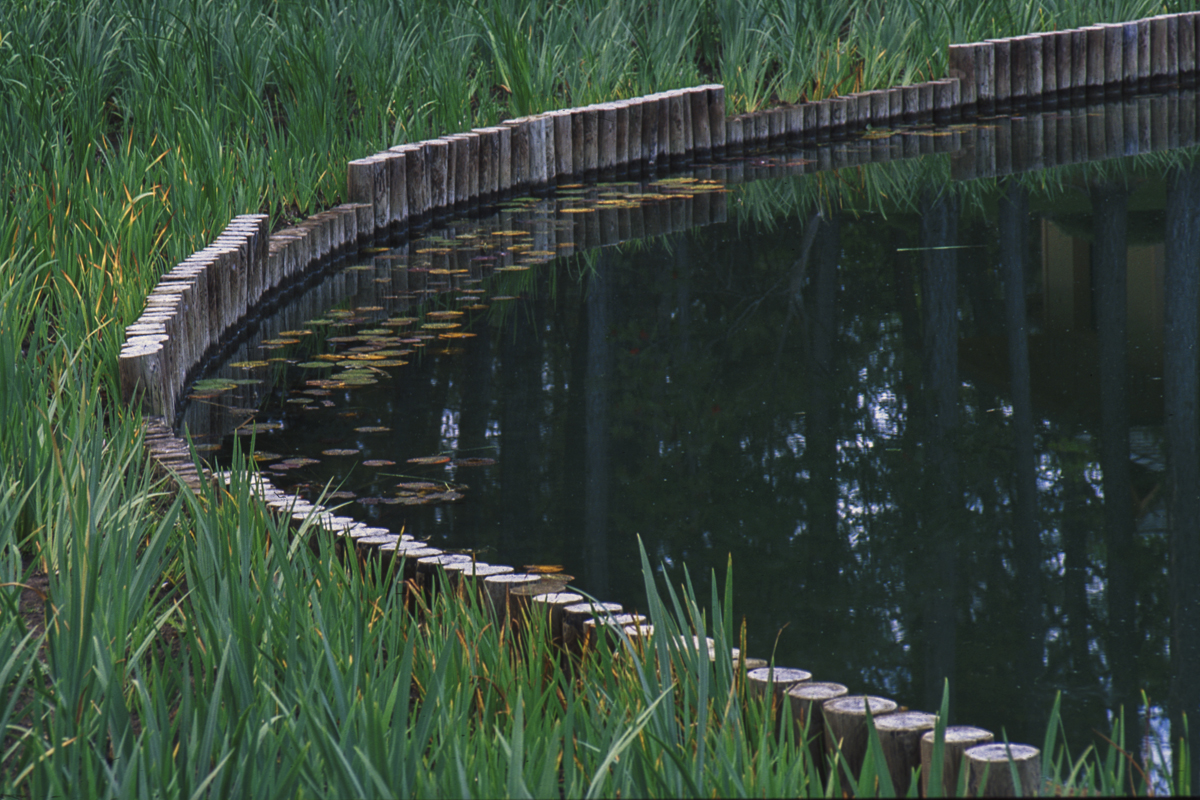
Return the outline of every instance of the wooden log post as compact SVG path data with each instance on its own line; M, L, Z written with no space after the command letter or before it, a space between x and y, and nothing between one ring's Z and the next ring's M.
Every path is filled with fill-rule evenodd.
M968 774L967 789L968 795L978 797L1000 797L1033 796L1040 793L1042 779L1040 750L1032 746L1020 744L989 743L975 746L965 751ZM1016 772L1016 784L1013 779L1014 768Z
M617 145L617 110L614 104L606 103L598 106L598 168L600 180L613 180L616 175Z
M552 173L555 159L552 121L545 115L539 115L529 119L530 139L530 173L531 193L544 196L554 184Z
M513 590L518 587L538 583L542 578L535 574L513 572L485 577L483 584L485 603L491 610L499 624L509 623L518 617L523 601L513 595Z
M1169 84L1168 71L1168 38L1169 32L1168 19L1164 14L1150 19L1150 84L1152 88L1163 88Z
M479 135L479 154L477 167L479 175L479 206L486 206L493 203L498 191L498 153L499 147L498 134L494 128L475 128L471 131Z
M619 614L607 614L603 616L590 618L583 622L583 642L589 650L597 647L601 638L606 634L615 635L617 631L623 631L627 626L636 625L644 625L648 620L644 615L623 613Z
M1200 12L1188 12L1177 15L1178 29L1178 82L1180 86L1190 88L1196 84L1197 59L1197 31L1196 22Z
M1102 26L1097 25L1083 28L1086 39L1086 97L1091 100L1098 100L1103 98L1106 78L1106 29Z
M652 96L656 105L657 126L657 143L658 162L657 169L661 172L666 172L672 167L673 157L671 150L671 102L668 93L659 93Z
M805 681L797 684L789 688L786 693L787 700L791 703L793 723L796 727L796 741L807 745L813 762L823 775L827 775L827 762L824 756L825 724L823 705L828 700L846 696L848 692L847 686L831 682L817 682Z
M942 796L951 797L957 796L961 762L966 750L977 745L993 741L993 734L985 729L969 726L949 726L945 729L943 759L942 782ZM922 785L922 796L931 796L929 785L931 779L932 757L935 741L935 731L928 731L922 735L920 745Z
M962 105L960 92L961 82L956 77L933 82L933 119L935 123L940 124L950 123L959 118Z
M720 84L710 84L705 87L708 110L708 121L711 140L711 154L714 161L724 158L726 154L725 127L726 112L725 93L724 86Z
M590 106L577 112L583 121L582 127L583 133L582 145L583 161L582 175L585 181L594 181L598 175L599 169L599 140L600 110L595 106Z
M473 562L470 555L441 553L441 554L420 557L415 563L415 576L417 585L427 592L431 592L443 586L447 580L445 568L448 564Z
M863 695L848 695L825 701L822 706L825 722L825 752L832 758L839 753L842 761L856 781L860 774L868 742L868 727L865 719L868 707L873 717L879 717L897 710L898 704L887 698Z
M548 631L552 644L559 646L564 645L564 637L563 633L565 612L567 608L582 602L584 596L571 592L555 592L532 596L529 602L530 616L538 615L548 621Z
M642 148L644 139L643 135L644 111L645 104L639 99L633 99L625 102L628 119L628 133L626 143L627 160L626 174L636 179L641 177L645 170L645 161Z
M1105 71L1104 86L1104 93L1106 97L1112 98L1120 96L1123 86L1124 62L1124 24L1106 24L1101 26L1104 31L1104 67Z
M1025 57L1027 61L1026 71L1029 83L1026 94L1026 104L1032 108L1042 108L1045 91L1044 81L1045 73L1045 38L1039 35L1030 35L1022 37L1025 42Z
M531 130L526 120L508 120L502 124L509 129L511 138L510 163L511 185L511 191L516 194L520 194L528 192L531 186Z
M774 147L782 146L786 140L786 111L782 109L770 109L760 112L767 124L767 134L766 141L769 146Z
M1131 94L1137 91L1138 76L1140 59L1139 46L1138 25L1136 21L1121 23L1122 33L1122 94Z
M1178 86L1179 78L1179 15L1175 14L1166 15L1167 23L1167 78L1165 86L1172 87Z
M693 159L698 163L709 163L712 158L712 140L710 126L709 99L707 88L703 86L686 91L687 97L690 105L693 145Z
M990 45L994 55L993 89L996 113L1006 113L1012 108L1012 41L1008 39L992 39L984 43Z
M1074 84L1074 37L1072 31L1060 31L1051 34L1055 43L1057 75L1057 102L1063 105L1071 101Z
M628 176L629 164L629 109L627 101L616 101L611 104L615 113L613 175L620 180Z
M897 796L906 796L913 773L921 765L920 738L927 731L933 730L937 721L936 715L918 711L900 711L879 717L876 724L882 751Z
M1043 33L1037 35L1042 63L1042 90L1040 96L1040 106L1044 108L1054 108L1057 104L1058 82L1057 55L1057 39L1054 33Z
M744 148L743 144L744 134L743 127L744 121L743 117L739 116L727 119L726 124L726 151L728 156L732 158L739 158L744 152Z
M620 614L623 610L623 606L617 603L586 601L582 601L563 607L562 626L562 635L563 645L569 649L578 650L585 638L584 622L589 619L607 614Z
M748 670L746 674L746 687L748 697L758 699L766 704L777 733L782 723L782 703L789 703L787 693L792 687L811 680L811 673L802 669L761 667Z
M475 562L471 564L464 564L461 568L456 564L448 565L447 574L456 591L462 597L477 597L484 606L488 601L483 588L484 581L489 577L514 573L514 567L503 565L494 565L483 562Z
M407 186L409 207L410 229L414 232L425 228L431 223L431 192L426 149L419 144L400 146L405 155Z
M656 98L650 96L642 99L641 107L642 119L642 142L641 149L643 161L642 170L649 178L654 176L659 166L658 115L659 111L659 105Z
M685 165L687 156L684 126L685 122L685 113L684 106L688 103L682 91L672 91L667 93L669 104L670 165L672 169L680 169Z
M960 97L959 102L959 115L969 117L975 113L976 100L975 57L975 44L951 44L948 49L948 67L947 78L958 80Z
M996 53L992 42L985 41L976 45L974 50L975 60L976 104L976 111L978 115L992 115L996 110L995 84Z
M554 126L555 148L555 184L565 184L573 182L575 178L575 165L574 160L575 152L572 134L574 114L568 110L556 112L550 115Z
M1072 102L1080 102L1088 93L1088 34L1085 28L1070 30L1072 55L1071 66L1072 73L1071 82L1071 96Z

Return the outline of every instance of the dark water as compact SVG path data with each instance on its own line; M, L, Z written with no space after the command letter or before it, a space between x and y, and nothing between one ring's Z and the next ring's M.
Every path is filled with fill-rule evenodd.
M560 564L591 594L636 607L643 599L637 541L677 584L686 568L707 600L709 576L732 563L736 612L745 618L750 653L919 708L936 709L948 677L955 722L981 725L1039 745L1057 691L1076 751L1095 729L1108 734L1114 708L1129 707L1129 728L1162 740L1173 680L1176 708L1196 708L1195 623L1181 625L1172 662L1172 608L1198 608L1187 580L1171 594L1169 551L1199 547L1196 413L1198 173L1152 164L1113 163L1103 170L946 186L935 168L868 177L851 170L835 192L811 175L782 190L751 186L705 200L703 227L555 259L555 249L581 249L587 226L548 203L515 206L501 222L459 224L330 278L243 347L240 358L287 359L220 372L264 381L238 402L259 407L258 450L318 462L268 472L276 484L314 494L332 480L353 516L502 564ZM409 363L373 369L370 386L311 385L339 374L312 360L357 348ZM427 308L468 308L450 321L474 337L412 341ZM397 483L435 481L457 501L408 506ZM536 232L496 260L496 234L518 222ZM197 409L230 416L215 394L193 403L187 423L202 430ZM760 213L764 193L773 193L782 216ZM420 466L407 459L443 455L458 461ZM524 250L531 269L493 272L498 263L520 266ZM1146 692L1152 713L1134 718ZM323 333L359 340L325 342Z

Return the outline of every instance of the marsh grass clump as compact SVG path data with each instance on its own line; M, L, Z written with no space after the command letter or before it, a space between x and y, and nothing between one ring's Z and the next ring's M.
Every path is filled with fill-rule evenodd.
M770 735L762 711L746 701L732 664L671 643L675 634L711 634L723 652L735 638L730 585L709 610L670 586L664 603L649 565L643 561L657 639L641 650L624 638L568 669L540 636L499 631L479 608L438 594L420 614L404 606L402 587L337 561L328 545L314 554L251 498L243 462L232 487L173 497L145 464L140 418L117 401L116 353L159 275L211 239L235 214L264 211L280 226L344 199L345 163L365 153L522 114L717 80L725 81L730 112L938 75L948 42L1139 17L1160 9L1147 3L888 3L866 0L804 6L767 0L644 3L585 1L537 6L512 0L310 2L186 0L13 0L0 10L0 420L0 793L18 796L353 796L409 794L631 795L837 793L847 784L818 782L795 742ZM1052 761L1065 789L1127 790L1110 755Z

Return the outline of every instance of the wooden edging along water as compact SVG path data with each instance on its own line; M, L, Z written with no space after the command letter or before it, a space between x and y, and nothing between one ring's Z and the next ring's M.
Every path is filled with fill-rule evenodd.
M142 408L148 450L158 467L194 489L214 477L197 472L186 443L170 430L180 395L199 366L265 300L321 266L373 243L404 237L515 194L546 194L562 183L639 177L741 155L749 149L849 139L871 128L968 120L1012 111L1050 109L1195 84L1199 67L1200 11L1128 22L950 46L948 78L725 118L724 87L716 84L507 120L499 125L400 146L348 163L348 202L272 234L267 215L239 215L213 242L171 269L149 295L144 313L129 328L119 359L123 402ZM489 567L340 515L280 492L261 477L253 488L267 505L300 525L315 525L336 532L346 554L383 560L416 586L431 587L439 574L460 591L478 591L501 620L548 614L552 639L575 650L608 629L637 642L653 634L644 617L620 615L620 605L584 603L573 593L521 594L540 580L506 567ZM1095 158L1117 156L1193 143L1198 129L1194 101L1138 97L1122 116L1093 123L1081 115L1062 126L1042 118L1018 131L1016 119L996 125L996 137L1019 133L1028 149L1002 164L969 146L952 161L955 179L988 177ZM827 749L840 740L842 756L853 767L866 722L858 707L878 704L880 734L897 789L923 758L928 772L930 714L897 715L891 700L843 697L846 687L795 677L799 670L762 671L760 662L746 658L748 688L792 706L794 719L823 734ZM946 740L979 745L966 753L975 789L987 764L1014 759L1024 792L1038 788L1040 753L1024 745L986 745L990 732L953 727ZM595 246L657 233L620 228L619 215L592 236L585 225L579 241ZM871 156L909 157L940 149L905 141L871 143ZM994 769L987 791L1012 791L1009 769ZM826 154L813 171L850 166L846 151ZM679 225L665 224L660 232L687 226L686 212ZM960 762L947 760L947 781ZM810 713L818 701L823 714Z

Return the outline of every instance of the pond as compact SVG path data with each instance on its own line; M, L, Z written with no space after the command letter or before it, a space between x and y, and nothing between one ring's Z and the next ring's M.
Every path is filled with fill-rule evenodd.
M1170 526L1196 531L1196 381L1164 380L1164 367L1196 351L1197 296L1170 263L1200 263L1196 155L1148 124L1100 146L1140 156L994 178L1056 162L1050 122L1039 118L1037 146L1027 143L1024 118L753 157L654 182L560 187L554 198L514 199L490 216L453 220L393 249L361 255L312 283L255 326L195 388L181 421L214 460L254 432L258 461L274 483L313 498L328 484L345 514L505 564L561 565L590 594L636 607L643 600L638 541L676 583L687 569L702 597L732 563L736 612L745 618L749 653L921 708L936 709L948 677L955 718L1038 744L1058 691L1072 742L1109 730L1114 707L1130 706L1130 726L1162 740L1168 693L1195 705L1196 682L1171 654ZM1115 130L1104 108L1043 115L1077 136ZM1152 712L1133 722L1145 690Z

